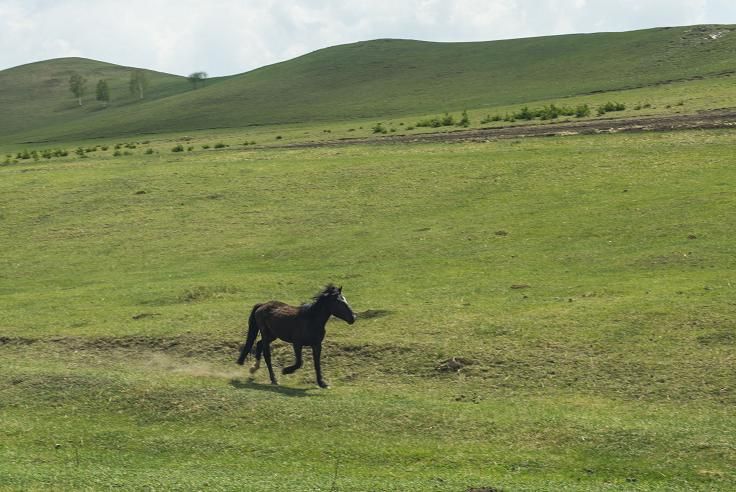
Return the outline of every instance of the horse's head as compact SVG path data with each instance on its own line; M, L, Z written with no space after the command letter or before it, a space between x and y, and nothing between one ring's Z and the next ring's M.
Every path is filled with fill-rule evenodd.
M323 295L329 298L330 312L333 315L345 321L349 324L353 324L357 318L345 297L342 293L342 287L336 287L330 284L325 290Z

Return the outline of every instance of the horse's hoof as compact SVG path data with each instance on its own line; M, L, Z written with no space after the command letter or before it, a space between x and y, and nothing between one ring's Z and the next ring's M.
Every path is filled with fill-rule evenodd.
M259 368L257 366L253 366L249 368L249 370L250 374L254 374Z
M324 389L328 389L330 387L326 382L322 381L318 381L318 385L322 388Z
M275 386L279 385L278 381L277 380L273 380L270 382L272 383L270 384Z

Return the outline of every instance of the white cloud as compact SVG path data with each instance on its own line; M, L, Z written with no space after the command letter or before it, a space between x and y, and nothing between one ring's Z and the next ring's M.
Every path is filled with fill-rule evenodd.
M125 65L139 66L181 74L203 69L212 76L237 73L294 57L323 47L362 40L387 37L447 41L474 41L578 32L615 31L670 25L705 23L736 23L736 3L732 0L531 0L301 0L294 1L260 0L241 1L233 0L128 0L124 2L109 0L0 0L0 69L34 61L65 56L82 56Z

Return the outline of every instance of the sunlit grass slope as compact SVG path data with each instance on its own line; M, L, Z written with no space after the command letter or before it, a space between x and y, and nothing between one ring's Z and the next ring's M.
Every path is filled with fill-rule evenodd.
M511 490L732 490L736 484L734 356L734 200L733 131L711 131L534 139L476 144L385 146L298 150L233 149L132 155L115 158L98 154L0 166L0 358L0 489L163 488L223 490L464 490L483 487ZM328 280L339 283L362 319L352 326L330 322L323 366L333 390L316 390L309 357L299 373L281 377L282 388L273 390L262 372L252 381L234 362L251 304L273 298L295 303L306 299ZM276 351L277 367L289 363L291 351L282 345ZM463 366L457 371L443 363L453 356Z
M287 123L341 121L371 117L390 117L508 105L597 92L629 89L683 79L708 77L736 70L733 53L736 48L736 32L732 26L691 26L616 33L583 34L473 43L440 43L404 40L376 40L326 48L295 59L265 67L220 81L195 91L188 91L155 101L112 108L84 118L37 122L34 128L6 126L8 133L22 133L25 139L74 138L155 132Z

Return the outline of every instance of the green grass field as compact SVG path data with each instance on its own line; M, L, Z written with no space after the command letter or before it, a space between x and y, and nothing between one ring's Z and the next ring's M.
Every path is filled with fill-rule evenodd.
M148 489L217 490L463 491L483 487L508 490L729 490L736 487L734 360L734 202L733 131L723 130L511 140L474 144L357 146L295 150L238 145L252 133L226 130L162 136L112 158L113 145L126 139L65 141L64 146L107 144L110 150L39 161L25 160L0 166L0 325L0 488L12 490ZM330 390L317 389L308 355L304 368L272 388L264 371L252 378L234 363L251 304L274 298L294 303L306 300L326 282L339 283L361 318L354 326L330 322L323 363ZM296 126L261 129L259 145L287 127L283 141L321 128ZM279 368L291 362L291 349L281 344L274 355ZM458 372L441 370L452 356L464 365ZM216 151L200 147L222 139L233 145ZM169 148L180 141L197 149L174 154ZM22 150L11 141L5 151Z

